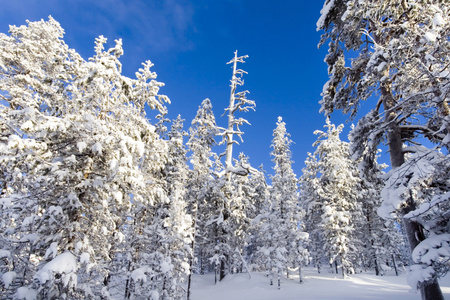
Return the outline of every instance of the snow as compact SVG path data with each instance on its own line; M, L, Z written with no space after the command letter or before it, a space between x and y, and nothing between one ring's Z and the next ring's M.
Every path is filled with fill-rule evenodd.
M429 266L418 265L414 265L410 267L411 272L409 274L407 278L407 281L410 286L418 286L419 283L428 280L430 280L435 274L433 267Z
M437 260L440 257L450 257L450 234L441 234L429 237L424 240L418 245L416 247L412 253L412 258L414 262L419 263L424 263L430 266L432 262Z
M101 144L101 143L98 142L96 143L92 146L92 150L93 152L98 154L99 155L103 154L102 153L103 148Z
M308 267L303 269L303 283L298 284L298 274L290 279L282 278L280 291L277 287L275 282L273 286L269 286L269 279L262 273L252 273L251 280L247 273L229 275L221 282L214 284L214 274L202 275L194 275L193 280L192 300L210 300L214 294L214 300L244 299L249 300L269 300L278 299L282 300L313 299L331 299L338 300L342 299L349 300L371 299L398 300L421 300L420 292L413 292L407 282L407 275L401 273L399 277L389 273L385 276L376 276L372 273L355 274L344 279L339 275L329 273L324 269L320 275L315 268ZM450 275L440 281L441 288L445 298L450 298Z
M69 252L65 252L59 255L58 255L52 260L45 265L41 270L36 273L36 276L42 284L46 282L51 279L54 273L62 274L66 274L75 273L77 269L77 265L75 256Z
M173 268L173 267L169 262L165 261L162 261L160 267L161 267L161 271L162 273L166 273L170 272Z
M22 223L22 228L26 228L33 224L34 220L34 216L28 216L30 217L25 217Z
M430 32L426 32L424 36L427 42L430 43L434 43L436 41L436 37L437 38L435 33L428 31Z
M131 278L136 282L140 281L145 282L147 281L147 277L146 273L150 271L151 270L149 266L143 266L143 267L136 269L131 273Z
M79 152L82 153L87 146L88 145L84 142L78 142L77 145Z
M0 249L0 259L5 258L10 258L11 256L11 255L10 251L6 250Z
M15 296L17 299L34 300L37 298L37 291L33 289L25 287L19 287L17 291L15 295Z
M329 0L328 3L326 1L320 12L321 14L320 18L319 19L316 24L317 30L318 31L322 29L327 16L334 5L335 0Z
M434 26L443 26L445 22L443 18L441 13L436 13L433 19L433 22Z
M2 275L2 280L4 284L5 288L8 288L13 281L14 281L17 276L17 273L13 271L9 271L11 272L7 272Z
M53 242L53 244L52 242L49 248L48 248L44 257L46 259L51 256L52 256L52 260L53 259L56 257L57 253L57 246L58 246L57 242Z
M88 264L90 261L90 254L88 253L82 253L80 256L80 264Z

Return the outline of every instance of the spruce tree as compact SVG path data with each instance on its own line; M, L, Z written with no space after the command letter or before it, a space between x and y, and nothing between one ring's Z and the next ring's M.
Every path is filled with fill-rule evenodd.
M314 145L317 147L314 154L317 159L317 174L319 175L317 185L317 200L313 200L314 205L309 205L310 209L319 209L321 213L319 227L321 231L320 233L324 251L330 265L335 264L336 273L339 266L342 270L342 276L353 272L357 258L358 246L359 242L356 237L355 229L355 225L361 218L360 208L357 202L357 197L356 188L359 181L352 162L349 155L349 147L348 143L341 141L339 135L342 131L343 125L336 127L327 119L326 123L327 132L315 131L315 134L319 136Z
M298 191L297 180L292 168L292 164L290 146L292 142L281 117L279 116L276 129L273 134L274 137L271 145L273 149L271 153L275 164L274 169L275 173L272 179L272 185L269 191L270 205L265 206L267 209L262 217L261 231L265 233L259 253L270 275L276 274L279 282L284 271L289 277L289 267L300 267L309 261L309 254L303 247L303 243L307 240L308 235L302 231L299 225L302 215L298 201Z

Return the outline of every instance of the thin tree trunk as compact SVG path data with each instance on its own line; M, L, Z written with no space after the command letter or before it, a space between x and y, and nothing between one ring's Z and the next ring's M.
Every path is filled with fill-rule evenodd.
M302 268L300 264L299 267L299 283L302 283L303 282L302 273Z
M232 159L233 145L234 117L234 113L233 109L235 104L235 94L237 86L236 85L237 56L237 52L236 50L233 64L233 68L232 81L230 95L229 107L228 118L228 126L226 135L227 139L226 148L226 156L225 165L226 169L232 166ZM231 175L226 175L229 176Z
M222 281L225 277L226 273L225 270L226 264L224 260L221 260L220 265L220 276L219 280Z
M375 256L374 264L376 276L379 276L380 274L380 269L378 260Z
M218 275L217 277L218 273L218 269L219 269L217 264L216 264L214 269L215 273L215 283L216 285L218 280L217 279Z
M189 271L188 281L187 294L187 300L190 300L191 288L191 284L193 268L193 264L195 255L194 247L195 247L196 230L197 216L198 208L198 204L199 203L195 202L193 224L192 224L194 233L193 231L191 246L191 251L192 251L189 263L190 268Z
M392 258L393 264L395 271L396 276L399 276L398 271L397 265L396 261L395 256L396 255L392 254Z

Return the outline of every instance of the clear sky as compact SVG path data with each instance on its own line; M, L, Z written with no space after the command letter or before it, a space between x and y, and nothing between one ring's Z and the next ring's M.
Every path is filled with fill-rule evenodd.
M169 96L172 102L168 107L170 119L174 119L179 113L186 120L185 125L186 130L203 99L210 97L218 125L226 126L226 117L220 117L229 101L231 69L227 63L238 49L238 55L249 55L246 64L239 66L247 72L244 89L251 91L248 98L256 101L256 111L240 114L252 124L242 127L244 143L234 147L234 158L242 151L250 157L251 164L256 167L263 163L267 172L272 173L272 164L270 155L272 135L278 116L282 116L294 144L292 148L295 173L300 176L308 152L314 151L312 144L316 139L313 130L322 129L326 118L319 113L322 85L328 80L327 67L323 60L327 51L326 46L321 49L317 48L321 33L316 31L316 24L324 1L286 0L198 0L194 1L174 0L13 0L0 0L0 32L7 33L9 24L22 25L27 21L47 20L50 15L58 21L65 30L65 42L80 53L85 60L94 54L94 39L103 34L108 40L107 47L114 47L114 39L122 38L125 55L121 58L124 75L134 78L134 74L145 60L151 60L155 65L152 70L158 73L158 80L167 84L159 91ZM346 120L338 111L332 118L332 122L338 124ZM224 149L215 149L219 154Z

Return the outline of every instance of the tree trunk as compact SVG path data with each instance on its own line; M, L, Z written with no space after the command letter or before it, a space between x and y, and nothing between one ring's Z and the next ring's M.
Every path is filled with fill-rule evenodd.
M226 265L225 261L222 259L220 263L220 276L219 280L222 281L225 277L226 273L225 269Z
M218 275L217 277L218 273L218 269L219 269L217 264L216 264L214 269L215 277L215 283L216 285L218 280L217 279Z
M303 282L302 271L301 264L299 267L299 283L302 283Z
M194 215L192 227L194 230L192 238L191 247L191 252L192 250L191 256L189 260L189 274L188 279L187 296L187 300L190 300L191 288L192 275L193 269L193 265L195 256L195 252L194 250L195 246L196 230L197 217L198 205L196 202L193 211L194 209Z
M375 256L374 264L376 276L379 276L380 274L380 269L378 260Z
M395 271L396 276L400 275L398 274L398 270L396 261L395 256L396 255L392 254L392 258L393 264Z

